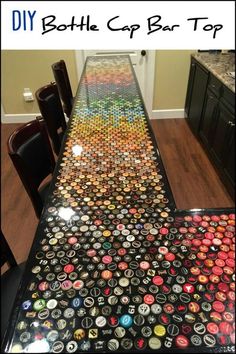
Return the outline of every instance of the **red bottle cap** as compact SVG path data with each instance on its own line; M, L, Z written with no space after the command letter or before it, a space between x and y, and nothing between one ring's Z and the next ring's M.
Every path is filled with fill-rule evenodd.
M152 280L155 285L162 285L164 281L162 277L160 276L154 276Z

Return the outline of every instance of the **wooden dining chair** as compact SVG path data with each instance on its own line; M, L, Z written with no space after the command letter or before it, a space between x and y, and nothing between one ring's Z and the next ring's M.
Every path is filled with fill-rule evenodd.
M58 89L61 100L63 105L63 109L68 118L69 117L70 117L72 109L73 103L73 96L70 82L67 69L66 64L64 60L61 60L51 65L52 69L56 84L57 84Z
M55 160L48 136L47 134L46 125L42 117L37 117L36 119L23 125L11 134L7 141L8 153L27 192L31 200L37 217L39 218L43 209L44 203L46 199L50 184L50 182L43 183L46 177L53 173L55 165Z
M44 119L45 120L49 136L52 142L53 149L56 155L59 155L61 144L66 128L67 127L63 110L56 83L51 83L38 89L35 94L41 114Z
M7 328L11 312L12 311L18 288L20 284L25 267L25 262L18 265L12 252L7 241L4 236L1 229L0 242L1 268L1 342L3 339L4 335ZM6 266L7 263L8 269L2 274L2 268Z

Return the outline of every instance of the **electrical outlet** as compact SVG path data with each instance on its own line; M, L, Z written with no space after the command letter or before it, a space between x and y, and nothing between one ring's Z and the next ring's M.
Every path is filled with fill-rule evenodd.
M33 93L31 92L29 88L24 88L23 96L25 101L26 102L30 102L34 101Z

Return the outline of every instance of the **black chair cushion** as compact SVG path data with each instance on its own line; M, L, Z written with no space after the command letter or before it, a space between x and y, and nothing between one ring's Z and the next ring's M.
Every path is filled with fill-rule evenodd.
M26 142L18 149L18 153L24 161L26 168L30 171L37 186L39 186L42 180L46 177L51 173L51 163L47 148L40 133L38 133L32 137Z
M17 291L21 281L26 263L25 262L18 265L20 266L13 267L4 273L1 277L1 340L2 340L8 324L9 319L13 306Z

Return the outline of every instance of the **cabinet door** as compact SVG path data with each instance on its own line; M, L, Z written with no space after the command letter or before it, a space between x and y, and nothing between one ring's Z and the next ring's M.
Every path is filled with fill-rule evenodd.
M199 134L205 146L205 147L210 148L214 137L214 132L215 124L217 120L217 114L218 100L213 93L209 90L207 90L205 102L201 121L200 123Z
M199 127L204 101L208 78L208 72L203 69L199 64L196 64L196 65L193 82L192 87L192 91L190 97L189 103L188 120L191 127L194 133L198 134Z
M219 167L224 168L227 163L229 152L229 147L230 139L232 135L232 125L234 121L234 117L232 113L220 102L218 108L219 106L217 117L215 131L213 135L213 139L211 148L211 152L215 161Z
M228 147L225 158L224 165L224 170L225 174L230 186L234 187L232 188L231 189L233 193L235 186L235 127L233 122L230 128L231 132L230 134Z
M187 90L186 98L185 103L185 114L187 118L189 116L189 112L190 108L191 98L193 86L194 78L195 74L196 64L195 60L192 59L191 62L189 74Z

